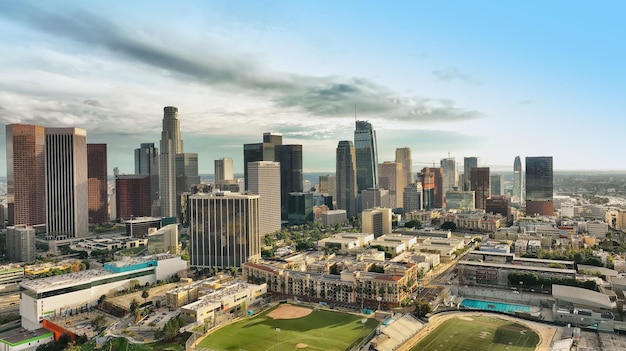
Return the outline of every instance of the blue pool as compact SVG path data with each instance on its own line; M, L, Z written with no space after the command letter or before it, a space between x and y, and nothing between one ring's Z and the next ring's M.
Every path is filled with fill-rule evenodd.
M516 312L523 312L530 313L530 307L522 305L511 304L496 302L479 300L469 299L464 299L461 304L461 306L472 309L477 309L491 311L496 311L509 313L513 314Z

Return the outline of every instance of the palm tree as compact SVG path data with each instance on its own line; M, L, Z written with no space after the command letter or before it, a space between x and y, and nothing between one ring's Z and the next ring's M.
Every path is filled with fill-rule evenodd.
M144 289L141 296L144 300L144 306L145 306L147 298L149 297L149 293L147 289Z

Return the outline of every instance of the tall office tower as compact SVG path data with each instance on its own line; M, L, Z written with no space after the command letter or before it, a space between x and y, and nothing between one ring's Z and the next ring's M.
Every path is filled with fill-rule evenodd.
M337 196L336 187L336 180L335 175L331 175L330 174L323 176L319 176L319 187L318 191L323 194L329 194L336 201Z
M116 175L115 179L116 199L115 197L116 207L116 219L127 220L137 217L147 217L151 216L152 209L151 202L151 178L149 174L136 174L134 175Z
M281 218L284 220L288 219L288 204L289 194L293 192L303 192L303 168L302 145L275 145L275 161L280 163L280 170L281 174L280 178L281 186Z
M233 159L229 157L225 157L214 161L214 165L215 183L216 185L221 183L226 180L233 180L234 178L233 163Z
M361 193L361 198L362 210L365 210L377 207L391 208L390 203L389 190L382 188L370 188L368 189L364 189Z
M423 209L423 190L422 183L418 182L414 182L416 183L411 183L406 186L403 191L403 208L405 212L417 211Z
M386 161L378 165L379 169L379 185L381 188L389 190L389 200L391 208L403 208L403 190L405 186L405 175L402 168L402 164L399 163Z
M402 148L396 148L395 153L395 162L402 164L402 170L405 175L404 180L404 184L406 185L410 184L414 182L413 170L412 165L412 160L411 149L408 147L404 147Z
M356 121L356 129L354 133L354 145L356 152L356 164L357 182L358 194L364 189L378 187L378 165L377 148L376 133L369 122L363 121Z
M45 128L41 126L18 124L11 124L6 126L6 149L7 171L7 197L8 225L36 225L46 223L46 198L40 191L45 188Z
M8 259L12 261L25 262L34 262L36 258L35 248L36 250L35 229L32 227L24 225L18 225L7 227L6 234L6 250Z
M47 233L57 239L88 236L88 183L86 130L77 128L45 128L46 146L46 223Z
M293 192L288 194L288 221L289 225L299 225L313 222L315 218L313 208L314 204L313 193Z
M263 134L263 143L244 144L244 178L246 191L248 188L248 176L247 172L248 170L247 165L249 162L264 161L276 161L275 156L276 156L275 147L278 145L282 145L282 135L275 133L267 132Z
M107 144L87 144L88 189L89 223L105 223L109 222L108 205L108 190L107 167Z
M337 209L342 209L346 211L348 218L356 216L356 199L357 195L356 172L356 154L354 144L350 141L340 141L336 150L336 173Z
M158 148L155 148L154 143L141 143L139 148L134 150L135 158L135 174L149 174L150 176L151 198L152 208L151 212L153 217L160 217L159 180L159 153Z
M201 182L198 171L198 153L179 153L175 155L176 192L177 196L185 192L191 192L193 185L199 185Z
M503 216L509 221L513 219L512 215L511 206L511 199L509 196L501 195L493 195L487 199L486 206L486 213L499 214Z
M501 174L494 174L496 175L491 175L491 195L504 195L504 176Z
M478 209L486 209L486 201L490 194L490 171L489 167L476 167L471 169L471 191L475 191L475 207Z
M248 191L256 195L260 195L259 202L260 232L261 237L281 230L281 184L280 163L269 161L257 161L247 163L249 181L248 183L249 187Z
M464 157L464 165L463 182L463 186L462 190L466 191L470 191L471 187L471 169L477 167L478 167L478 157Z
M451 190L446 195L445 204L447 210L461 209L470 210L475 210L475 191L467 191Z
M526 214L531 215L536 214L550 216L554 215L553 198L553 158L551 157L526 157L525 161L526 167L526 176L525 174L526 184L525 188L526 190Z
M422 183L424 194L423 198L424 202L424 209L429 210L436 208L443 208L444 202L444 196L442 191L443 175L443 171L441 168L425 167L419 176L419 181Z
M523 181L522 179L523 175L521 161L520 156L516 156L514 161L514 165L513 184L512 202L517 203L522 203L522 195L523 191L522 187Z
M453 187L458 186L458 182L459 176L458 169L456 165L455 159L449 157L441 160L440 163L443 173L442 192L445 199L445 194L449 191L453 190Z
M236 193L198 194L189 196L190 212L190 263L191 267L208 268L212 267L224 269L235 267L241 267L242 264L251 260L261 258L261 237L259 229L260 224L259 205L259 195L244 195Z
M178 108L171 106L166 106L164 109L164 116L162 122L162 130L160 144L159 183L160 208L162 217L176 217L177 207L176 184L176 154L183 153L183 143L180 132L180 126L178 118Z

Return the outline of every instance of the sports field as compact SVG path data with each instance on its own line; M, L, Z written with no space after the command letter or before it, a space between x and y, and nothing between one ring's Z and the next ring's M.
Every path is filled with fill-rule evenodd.
M308 350L344 350L370 332L379 324L376 320L368 318L363 326L362 317L338 312L321 310L314 310L307 307L294 306L283 304L272 310L255 316L249 317L235 323L223 327L210 334L196 346L199 349L225 350L272 351L301 349Z
M411 351L447 351L451 350L460 351L474 351L478 350L493 351L534 351L539 341L539 335L524 325L495 317L479 316L452 318L445 321L421 340L418 344L411 348Z

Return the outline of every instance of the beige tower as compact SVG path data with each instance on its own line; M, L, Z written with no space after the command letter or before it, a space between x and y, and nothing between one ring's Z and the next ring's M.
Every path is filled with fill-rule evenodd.
M381 188L389 190L389 203L392 208L403 208L403 192L405 185L405 176L402 170L402 165L399 163L387 161L378 165L379 173L379 185Z
M404 147L402 148L397 148L395 151L395 162L401 164L404 175L405 186L414 182L414 179L412 165L412 160L411 149L408 147Z
M281 196L280 165L278 162L266 161L257 161L247 163L248 171L248 191L253 194L260 196L259 203L260 227L260 233L262 236L281 230Z

